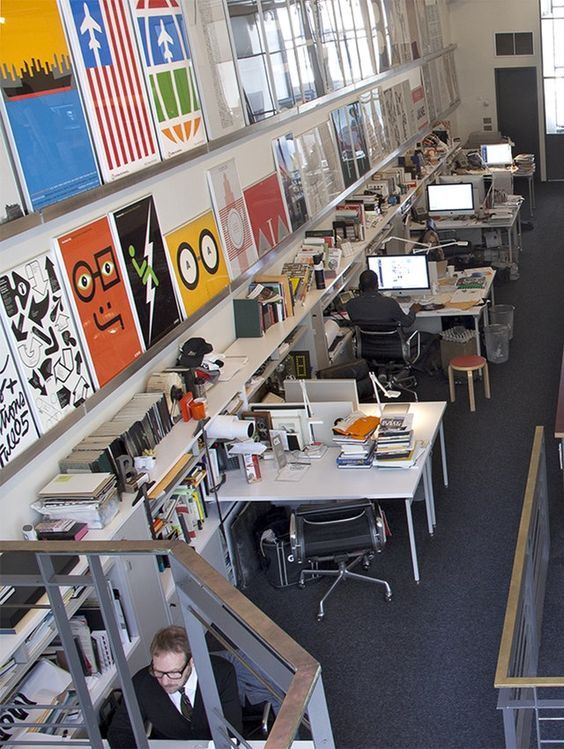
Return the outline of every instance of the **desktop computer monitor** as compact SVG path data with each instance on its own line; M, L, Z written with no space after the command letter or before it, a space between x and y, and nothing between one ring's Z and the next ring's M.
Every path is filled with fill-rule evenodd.
M462 182L454 184L435 184L427 185L427 193L428 213L430 217L437 216L452 217L473 215L475 212L473 185L469 182Z
M486 195L487 189L483 174L466 174L462 175L452 174L450 175L441 175L438 180L439 184L450 184L471 183L473 188L474 207L476 211L483 203Z
M368 268L378 275L379 289L384 292L388 291L398 295L408 295L414 293L429 294L431 287L428 264L426 254L419 254L415 255L379 255L367 257Z
M512 149L510 143L499 143L497 144L489 144L481 145L480 150L481 156L486 165L491 166L505 166L513 164Z

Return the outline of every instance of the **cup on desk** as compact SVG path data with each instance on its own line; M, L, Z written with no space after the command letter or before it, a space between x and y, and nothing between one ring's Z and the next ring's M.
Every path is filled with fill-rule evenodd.
M451 278L454 277L455 273L455 266L451 265L447 265L447 276Z

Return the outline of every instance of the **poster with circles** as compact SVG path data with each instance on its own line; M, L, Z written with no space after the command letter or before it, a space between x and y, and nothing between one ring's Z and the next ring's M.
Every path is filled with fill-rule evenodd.
M176 280L184 310L187 317L202 307L229 285L229 276L223 251L219 238L219 231L212 211L208 211L165 235L166 247Z
M235 160L231 159L207 171L208 182L213 206L218 225L223 246L226 252L226 258L230 277L233 281L258 260L258 254L253 237L249 218L236 166Z

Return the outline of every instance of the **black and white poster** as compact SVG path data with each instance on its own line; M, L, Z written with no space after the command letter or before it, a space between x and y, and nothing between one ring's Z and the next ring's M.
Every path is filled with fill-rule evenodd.
M162 338L178 324L182 318L179 306L156 211L152 196L148 196L113 213L112 218L116 233L117 242L121 248L120 259L124 273L128 279L132 298L131 303L136 313L145 345L148 348Z
M11 269L0 277L0 310L3 317L8 338L20 371L28 389L32 406L41 432L46 432L67 414L83 404L94 391L93 381L89 372L74 320L71 315L52 255L48 252Z
M0 335L0 469L4 468L9 462L33 443L39 436L32 413L27 392L16 368L15 362L4 335Z

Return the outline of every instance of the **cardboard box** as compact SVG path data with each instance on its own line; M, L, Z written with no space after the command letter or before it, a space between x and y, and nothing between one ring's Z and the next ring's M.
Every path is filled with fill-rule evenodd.
M444 373L448 375L448 364L451 359L460 356L475 355L477 352L476 340L474 336L470 340L463 343L459 342L440 340L441 365ZM455 371L455 381L466 381L466 374Z

